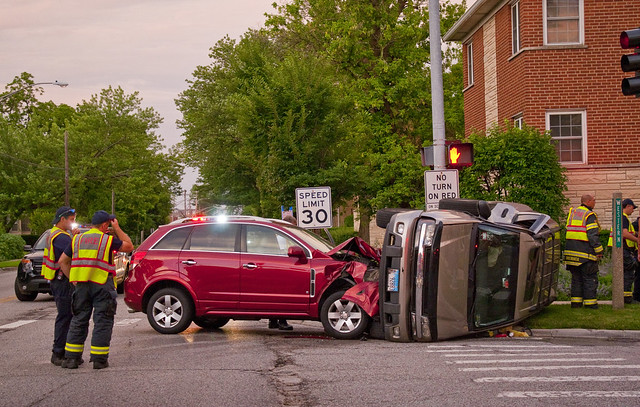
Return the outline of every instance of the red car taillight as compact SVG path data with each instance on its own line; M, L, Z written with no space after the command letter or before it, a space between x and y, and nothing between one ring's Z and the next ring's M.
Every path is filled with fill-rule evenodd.
M137 251L133 253L133 256L130 261L130 270L133 270L140 262L146 255L147 251Z

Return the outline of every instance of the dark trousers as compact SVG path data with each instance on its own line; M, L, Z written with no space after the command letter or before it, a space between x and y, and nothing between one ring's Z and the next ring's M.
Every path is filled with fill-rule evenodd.
M56 303L57 313L54 329L54 340L52 352L60 356L64 355L65 345L70 324L73 316L72 311L72 302L73 286L65 276L61 274L55 277L50 283L51 290Z
M635 277L634 281L633 294L633 299L637 301L640 301L640 263L639 261L636 265Z
M584 300L597 300L598 272L598 263L594 261L588 261L578 266L567 266L567 268L572 274L571 291L572 303L574 298L581 298Z
M90 361L107 361L109 354L109 349L117 303L116 302L117 295L112 277L103 285L91 282L81 282L77 283L73 297L72 307L73 311L73 316L67 337L65 357L70 358L80 358L84 347L84 343L88 335L89 324L92 313L94 326L91 341L91 356Z
M623 252L623 283L624 297L632 297L632 286L634 282L634 275L636 271L638 263L637 260L637 254L633 251L624 249Z

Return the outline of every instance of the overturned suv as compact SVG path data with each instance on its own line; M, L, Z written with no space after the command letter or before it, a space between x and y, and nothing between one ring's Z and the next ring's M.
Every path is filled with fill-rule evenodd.
M436 341L506 327L524 320L555 300L561 251L558 224L547 215L533 211L524 204L465 200L441 200L439 210L430 211L410 210L380 210L377 216L378 226L386 228L380 263L379 280L375 282L362 282L346 292L343 298L352 301L374 318L371 335L393 341Z

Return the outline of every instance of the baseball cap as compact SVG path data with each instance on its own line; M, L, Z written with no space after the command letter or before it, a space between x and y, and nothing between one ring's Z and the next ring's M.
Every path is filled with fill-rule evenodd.
M75 214L75 210L68 206L62 206L57 210L54 218L52 223L55 225L56 224L60 221L62 217L67 216L74 214Z
M116 219L116 216L107 212L103 210L99 210L93 214L92 219L91 221L92 225L99 225L103 223L111 220Z
M624 199L622 202L622 208L626 207L628 205L632 205L635 210L637 207L631 199Z

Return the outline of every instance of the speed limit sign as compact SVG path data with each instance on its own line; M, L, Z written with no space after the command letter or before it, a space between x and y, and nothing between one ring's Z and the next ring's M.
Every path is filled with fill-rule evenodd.
M296 209L298 226L305 228L312 228L316 229L332 227L332 216L331 191L331 187L311 187L307 188L296 188Z

